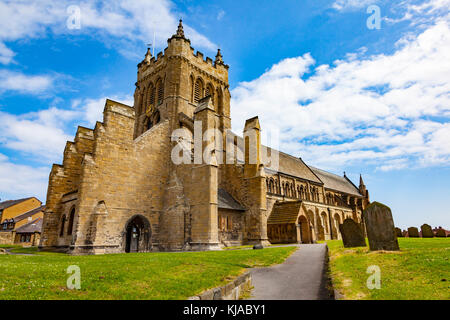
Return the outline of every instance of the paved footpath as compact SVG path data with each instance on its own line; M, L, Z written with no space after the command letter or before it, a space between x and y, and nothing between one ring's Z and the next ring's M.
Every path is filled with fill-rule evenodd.
M329 290L327 288L328 283L326 275L326 251L327 249L325 244L303 244L298 246L298 249L283 263L272 267L251 269L253 288L251 299L258 300L318 300L331 299Z

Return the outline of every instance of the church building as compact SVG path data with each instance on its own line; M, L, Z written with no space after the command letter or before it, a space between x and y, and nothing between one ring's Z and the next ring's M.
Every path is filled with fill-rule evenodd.
M361 177L358 188L345 176L339 176L308 165L301 159L261 145L260 126L257 116L247 120L243 132L239 134L231 133L230 100L228 69L219 49L214 61L193 49L180 21L177 32L168 40L168 47L154 57L148 49L143 61L138 64L137 80L133 107L107 99L102 122L97 122L94 129L79 127L73 142L67 142L62 165L53 165L50 175L47 198L39 248L76 254L91 254L162 251L214 250L233 245L283 243L313 243L319 240L340 239L339 225L348 217L362 224L361 214L369 202L369 194ZM226 162L230 153L237 156ZM199 133L200 139L194 138Z

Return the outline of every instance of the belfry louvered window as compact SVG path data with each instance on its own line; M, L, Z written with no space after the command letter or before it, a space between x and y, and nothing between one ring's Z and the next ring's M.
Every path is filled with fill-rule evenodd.
M194 92L194 103L198 103L199 100L203 98L202 93L203 95L203 85L201 80L199 79L197 79L195 83Z
M162 81L160 80L158 80L157 85L157 103L158 105L162 103L163 102L164 94L164 86Z
M154 106L155 102L155 87L151 83L149 90L149 98L148 105L150 106Z

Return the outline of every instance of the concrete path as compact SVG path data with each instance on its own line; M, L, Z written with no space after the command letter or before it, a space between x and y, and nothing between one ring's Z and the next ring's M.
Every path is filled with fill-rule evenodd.
M251 269L253 289L251 299L256 300L317 300L332 299L328 287L328 279L326 275L326 255L327 249L325 244L305 244L298 245L298 249L283 263L272 267Z

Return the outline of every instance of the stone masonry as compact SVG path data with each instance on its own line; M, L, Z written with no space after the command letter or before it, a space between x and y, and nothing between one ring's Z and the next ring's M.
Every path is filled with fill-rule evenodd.
M369 194L361 178L358 188L346 176L342 177L308 166L298 158L280 152L279 168L274 168L264 154L278 152L261 144L259 119L255 117L246 121L242 137L233 133L229 142L231 125L228 68L219 49L214 61L193 49L185 36L181 20L177 31L168 41L168 47L154 58L149 51L138 65L137 79L133 107L110 100L106 100L102 122L98 122L93 130L79 126L73 142L67 142L62 165L54 164L50 173L40 249L60 251L76 254L96 254L130 252L197 250L212 250L231 245L252 244L269 245L270 236L289 231L289 236L278 236L293 242L312 242L323 239L340 239L338 226L346 217L361 223L361 212L369 204ZM285 219L282 203L298 202L289 219ZM232 148L238 156L232 162L225 161L224 154ZM198 133L203 136L199 143L191 137ZM203 161L197 162L197 151L203 152ZM179 155L183 161L177 163L172 160ZM280 223L271 225L272 220Z

